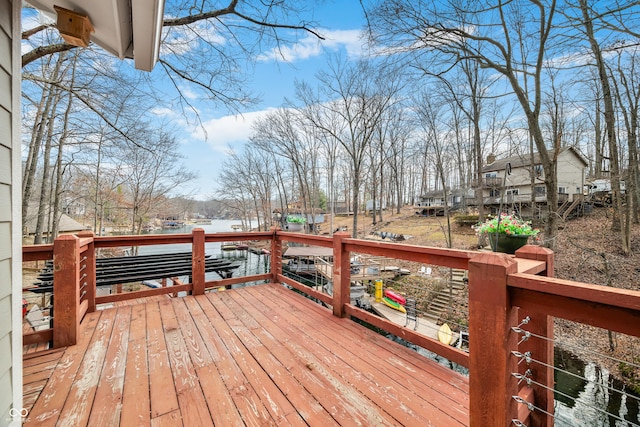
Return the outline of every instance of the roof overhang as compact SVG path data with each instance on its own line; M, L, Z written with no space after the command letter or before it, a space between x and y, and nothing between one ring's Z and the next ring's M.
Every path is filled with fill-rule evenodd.
M87 16L93 25L94 31L89 39L93 42L121 59L132 58L136 69L151 71L158 60L164 10L164 0L26 0L33 6L51 17L55 20L56 16L54 5L80 13Z

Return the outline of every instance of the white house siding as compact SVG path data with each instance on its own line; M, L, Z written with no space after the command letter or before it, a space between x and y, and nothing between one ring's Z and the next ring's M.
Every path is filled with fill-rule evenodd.
M518 189L518 196L515 200L522 201L529 201L531 197L531 171L530 166L513 168L510 175L507 175L505 180L506 188L514 188ZM540 176L535 182L544 186L544 180ZM504 178L504 171L500 171L497 176Z
M559 171L558 176L558 187L566 187L569 195L569 200L573 200L573 194L582 194L583 190L585 164L570 150L565 150L558 155L557 170Z
M584 163L574 151L570 149L565 149L559 153L557 162L558 180L558 193L560 187L565 187L569 201L573 201L573 194L582 194L585 167ZM519 194L512 200L519 201L529 201L531 196L531 169L529 164L522 166L513 167L510 175L507 175L505 180L506 188L517 189ZM500 170L489 172L500 179L505 178L504 169ZM544 172L535 180L536 186L544 186ZM490 197L490 190L484 188L483 193L484 197Z
M19 135L20 45L20 2L16 0L0 0L0 425L21 425L20 418L11 415L20 410L22 403L22 341L20 305L21 297L21 247L20 224L20 143Z

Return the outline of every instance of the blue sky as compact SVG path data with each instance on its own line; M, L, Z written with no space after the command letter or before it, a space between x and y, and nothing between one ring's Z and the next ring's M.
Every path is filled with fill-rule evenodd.
M297 43L280 45L280 52L264 51L256 58L255 69L249 71L251 78L248 89L251 94L259 97L262 101L239 114L232 114L227 106L217 105L199 98L197 92L185 83L181 87L182 94L189 98L189 102L197 109L201 124L196 123L195 114L187 112L191 117L185 117L180 109L170 103L157 105L153 112L161 123L170 123L180 141L185 167L199 175L198 179L179 188L180 192L201 200L217 196L224 187L224 183L218 182L218 173L230 147L240 149L249 139L252 123L269 111L282 105L286 97L293 98L295 79L314 82L316 72L327 66L329 54L341 54L348 58L356 58L361 55L363 47L361 32L365 21L360 0L318 0L318 4L301 18L318 24L312 27L326 38L323 42L310 34L298 33ZM35 10L27 9L23 14L23 28L32 28L40 24L43 18ZM225 43L219 34L203 31L202 36L221 43ZM160 89L169 93L176 90L165 78ZM165 72L157 64L151 75L161 79ZM23 52L32 49L27 43L23 43ZM133 71L133 61L127 60Z
M294 94L294 81L298 79L312 82L316 72L326 66L328 54L340 53L352 58L358 57L362 50L361 31L364 21L360 2L356 0L344 1L337 0L324 2L312 12L326 41L319 41L310 35L301 37L296 44L285 45L283 51L287 57L287 63L280 58L276 61L274 52L266 51L258 59L249 89L261 97L262 101L247 111L234 115L222 107L212 110L195 98L194 103L198 109L203 126L191 123L170 107L159 105L156 111L157 114L177 125L182 144L182 152L185 157L184 163L190 169L199 174L199 178L182 188L198 199L205 199L216 196L216 191L224 188L224 184L217 181L218 171L230 146L236 148L240 147L247 142L251 132L251 123L271 109L281 106L286 96L292 98Z

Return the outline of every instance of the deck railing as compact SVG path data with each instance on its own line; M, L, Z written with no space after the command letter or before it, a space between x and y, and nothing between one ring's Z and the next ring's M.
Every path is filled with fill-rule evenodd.
M640 337L640 292L554 279L554 256L552 251L538 246L527 246L517 251L515 257L503 254L427 247L351 238L347 232L337 232L332 237L301 234L274 229L268 232L207 234L200 228L188 234L95 237L90 233L59 237L54 244L23 248L23 261L54 259L54 329L25 335L25 343L51 339L55 347L75 344L80 323L85 313L95 310L97 304L179 292L203 294L207 289L263 280L288 285L330 306L335 316L359 319L435 353L469 369L471 425L508 425L515 419L526 425L552 426L553 420L553 316ZM432 265L468 270L469 296L469 354L373 314L350 304L351 258L353 253L384 257ZM192 267L191 282L168 287L96 297L95 266L96 249L114 247L171 244L192 244ZM205 243L239 240L270 241L270 272L212 281L205 280ZM285 242L331 248L333 255L333 296L283 275L283 246ZM520 339L520 325L526 317L528 331L549 340L529 341ZM540 363L532 367L521 363L523 354L534 354ZM521 382L526 368L527 382Z

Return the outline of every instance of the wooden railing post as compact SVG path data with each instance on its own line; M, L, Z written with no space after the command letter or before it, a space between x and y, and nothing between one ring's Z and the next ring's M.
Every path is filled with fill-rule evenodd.
M81 238L91 238L92 240L88 245L86 252L83 256L86 256L85 269L80 276L86 275L80 286L81 286L80 295L80 299L82 296L82 291L86 292L86 299L88 303L87 313L94 312L96 309L96 304L95 300L96 294L96 261L95 244L93 240L94 235L93 231L82 231L76 235ZM84 282L87 285L82 289Z
M531 412L529 426L545 427L554 425L553 412L554 414L554 368L554 349L553 340L554 336L553 317L546 314L520 308L519 313L520 320L529 317L531 321L522 327L533 334L549 338L549 340L531 338L520 344L518 351L522 353L530 352L533 359L543 363L520 364L520 373L524 375L527 370L531 370L531 378L536 382L545 386L540 386L534 383L531 386L534 392L534 406L548 412L536 411ZM547 266L546 270L540 274L549 277L554 277L554 254L552 250L540 246L528 245L516 251L516 257L541 261L545 261Z
M278 278L282 273L282 242L277 233L281 229L276 226L272 226L270 230L273 234L271 241L270 267L271 271L271 283L278 283Z
M346 232L337 232L333 234L333 270L332 274L333 288L333 315L339 317L346 317L345 305L350 302L350 253L344 249L343 243L343 239L351 237L350 233Z
M511 397L517 394L517 379L511 374L518 371L517 360L511 353L517 347L517 336L510 328L516 324L517 310L511 306L506 284L507 274L517 273L517 263L511 256L499 253L481 253L469 260L469 346L470 426L507 426L517 415L517 402Z
M80 320L79 315L79 250L78 237L71 235L62 235L54 240L53 258L54 278L53 348L58 348L76 344Z
M194 228L192 231L192 281L193 289L192 291L193 295L202 295L205 291L205 231L201 228Z

